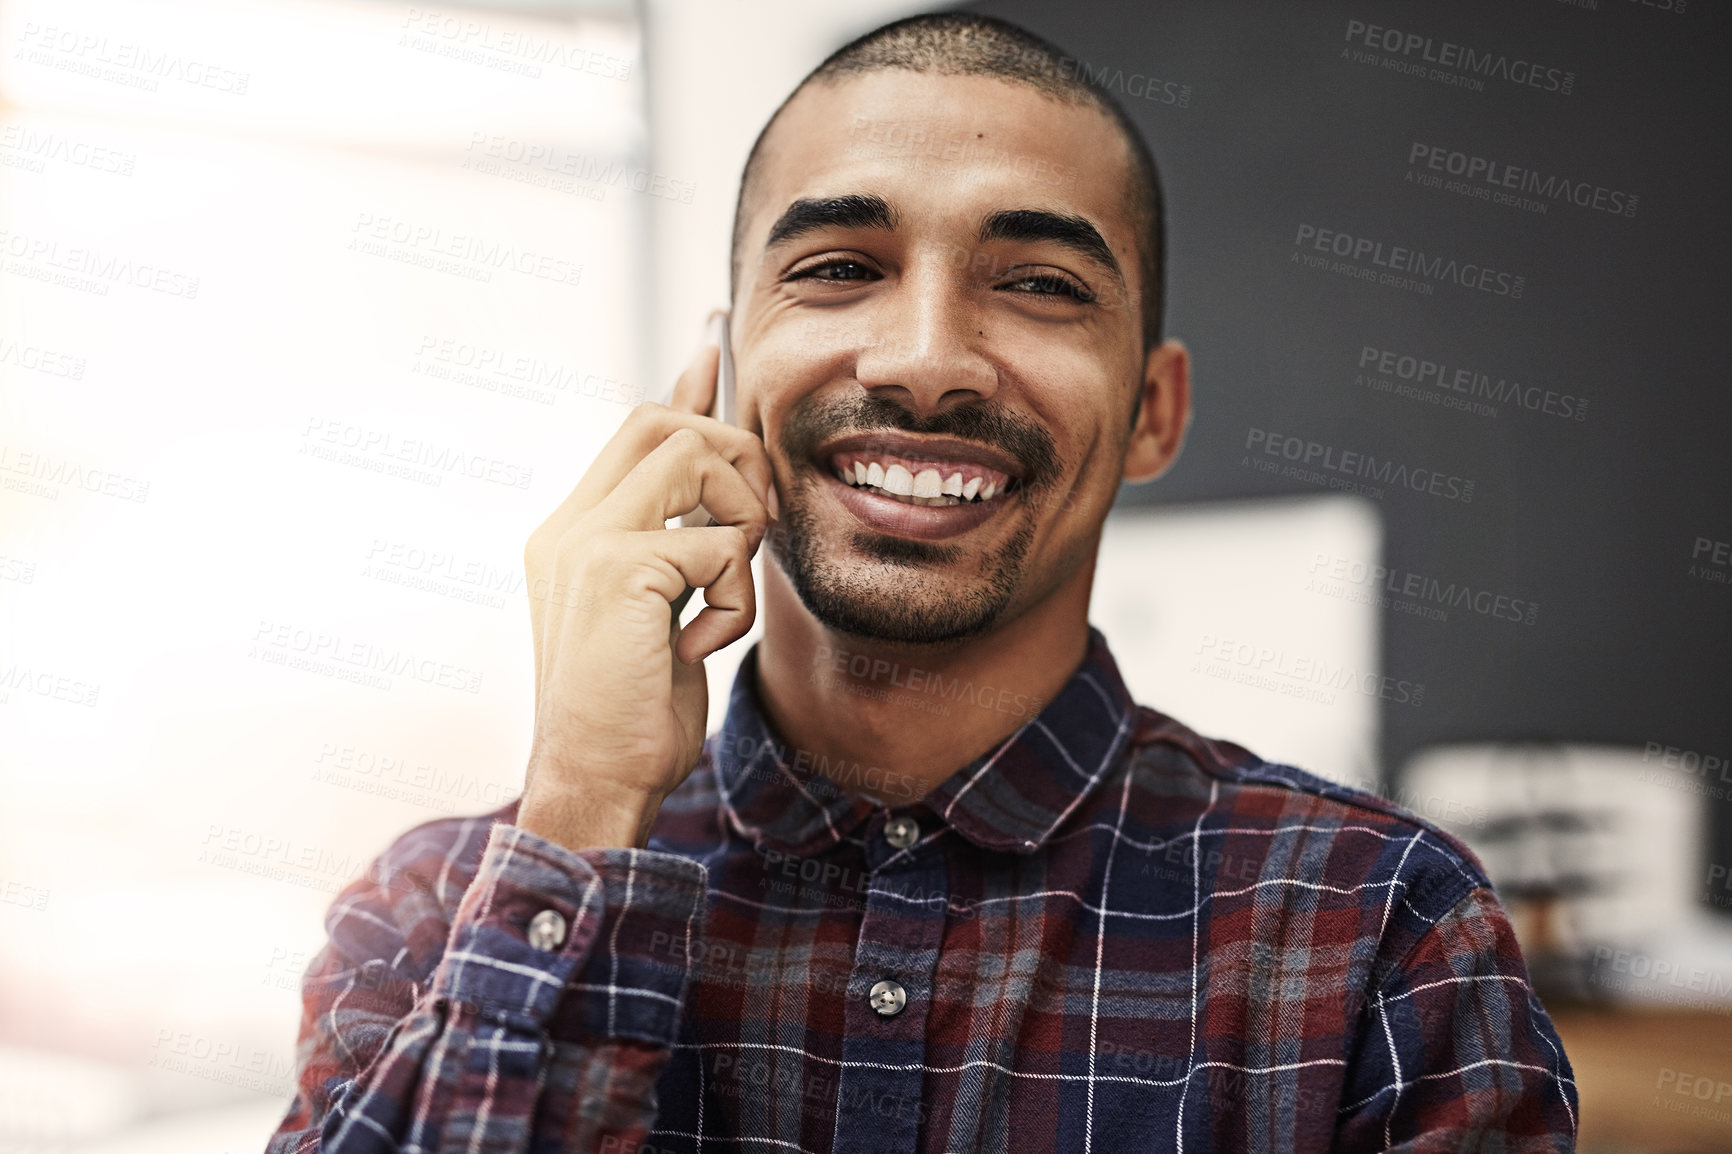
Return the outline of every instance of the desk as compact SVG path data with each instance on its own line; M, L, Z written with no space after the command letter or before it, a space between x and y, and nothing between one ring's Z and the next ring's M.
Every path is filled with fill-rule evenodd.
M1563 1040L1577 1080L1581 1102L1579 1154L1729 1154L1732 1150L1732 1006L1724 1013L1561 1007L1548 1010Z

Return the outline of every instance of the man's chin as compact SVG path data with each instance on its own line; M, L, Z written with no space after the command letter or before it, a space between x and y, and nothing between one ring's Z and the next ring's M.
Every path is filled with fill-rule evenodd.
M952 646L992 632L1007 606L1014 583L1003 571L979 578L957 573L962 551L952 546L868 533L838 533L825 537L809 531L809 518L789 509L769 544L771 557L787 577L803 605L825 628L858 639L909 645Z
M826 591L814 597L801 592L801 599L808 611L828 630L855 640L934 648L950 648L991 633L999 616L996 611L958 612L959 607L946 606L937 612L919 612L904 605L889 607Z

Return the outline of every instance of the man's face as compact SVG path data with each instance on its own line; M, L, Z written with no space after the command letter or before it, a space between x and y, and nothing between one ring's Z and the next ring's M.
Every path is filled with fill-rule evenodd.
M1128 196L1129 150L1106 115L997 80L884 71L806 89L784 112L766 143L744 231L734 329L742 414L759 418L778 481L782 532L771 539L772 553L807 607L824 625L858 636L907 643L951 643L987 633L1036 604L1093 559L1100 527L1122 475L1132 411L1144 383L1136 222Z

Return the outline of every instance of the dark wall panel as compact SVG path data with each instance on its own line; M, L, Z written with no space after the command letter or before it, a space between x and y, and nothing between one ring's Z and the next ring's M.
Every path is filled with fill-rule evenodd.
M1129 506L1371 485L1386 517L1388 568L1444 615L1384 609L1385 670L1428 685L1423 709L1385 710L1384 760L1394 766L1423 744L1490 739L1661 744L1728 759L1732 750L1732 277L1729 16L1719 5L1632 1L1304 4L1209 0L1056 4L998 0L970 7L1022 21L1074 54L1077 68L1116 95L1146 133L1162 166L1169 207L1169 331L1187 341L1196 359L1197 415L1182 462L1163 482L1124 493ZM1732 861L1732 804L1720 802L1715 861ZM1260 451L1270 445L1313 456L1308 470ZM1478 604L1437 604L1450 586L1472 589ZM1441 493L1415 490L1435 473L1444 477Z

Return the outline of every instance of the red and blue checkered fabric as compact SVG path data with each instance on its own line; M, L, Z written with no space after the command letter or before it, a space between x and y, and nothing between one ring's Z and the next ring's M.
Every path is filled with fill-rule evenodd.
M647 850L569 851L511 825L515 810L424 825L401 838L330 909L329 942L305 976L298 1095L269 1150L636 1154L1009 1151L1571 1151L1577 1092L1554 1028L1531 990L1513 933L1478 863L1456 840L1386 802L1200 736L1131 700L1101 635L1092 631L1088 659L1036 719L918 802L888 808L843 790L768 733L754 693L755 652L743 663L726 720L690 778L664 805ZM569 930L550 950L531 944L530 921L552 909ZM869 991L887 980L906 993L900 1013L880 1015ZM884 835L889 818L915 818L917 839L899 850Z

